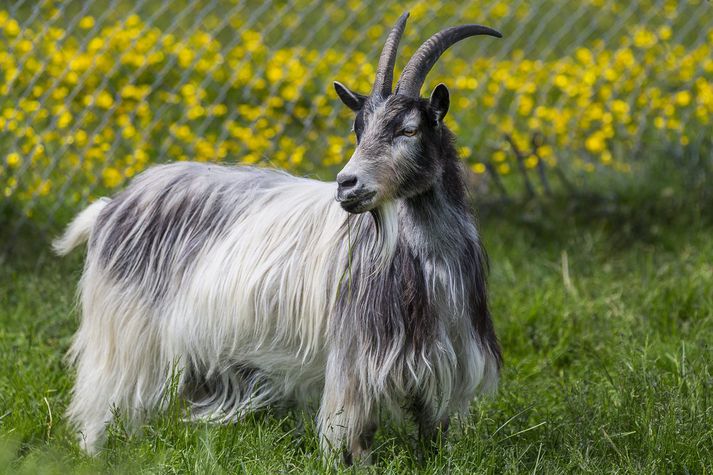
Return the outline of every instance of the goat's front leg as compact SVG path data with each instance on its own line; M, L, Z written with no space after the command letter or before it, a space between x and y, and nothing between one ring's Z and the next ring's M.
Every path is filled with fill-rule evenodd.
M450 423L450 419L447 415L435 421L431 421L424 423L419 422L419 438L430 447L437 447L439 443L445 442Z
M342 452L346 464L371 464L371 448L377 428L376 410L372 401L364 400L358 388L358 382L335 364L331 362L327 366L326 382L318 418L321 448L325 455Z
M438 415L436 409L420 398L417 398L412 407L412 412L418 426L419 436L419 441L422 447L427 454L437 450L440 445L445 441L450 423L450 418L448 414Z
M370 465L372 462L371 450L377 428L377 424L374 422L367 422L359 431L359 435L351 440L350 447L349 449L345 449L343 454L345 464L350 465L354 464L361 465Z
M346 394L334 394L332 389L326 389L323 397L319 415L318 423L320 435L320 444L324 454L337 453L342 452L346 465L357 464L371 464L371 448L377 428L376 420L370 408L360 403L354 404Z

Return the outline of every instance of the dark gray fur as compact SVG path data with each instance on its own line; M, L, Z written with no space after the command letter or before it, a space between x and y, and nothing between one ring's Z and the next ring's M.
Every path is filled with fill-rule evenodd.
M346 388L361 388L374 384L373 375L350 373L350 366L369 367L369 362L382 362L394 369L390 374L382 367L377 373L394 381L380 382L390 394L400 391L417 420L421 434L428 438L448 427L447 396L459 379L441 379L437 376L411 377L398 371L413 372L413 365L407 360L415 358L429 361L443 346L453 346L458 363L446 362L435 370L448 374L462 364L471 345L477 345L486 359L493 359L496 373L502 365L502 356L489 311L486 287L487 258L467 204L463 169L454 145L455 138L443 121L450 104L449 92L443 83L436 87L428 99L420 99L419 91L426 75L443 51L460 39L478 34L500 35L489 28L470 25L448 29L431 37L411 59L393 95L372 94L368 97L349 90L342 83L334 84L342 101L356 113L354 124L357 147L350 161L338 176L338 198L345 210L357 213L378 210L380 203L390 199L398 199L399 234L395 254L387 271L380 275L368 266L368 260L356 260L348 281L343 285L331 337L336 343L334 364L343 366L331 373L347 375L341 385ZM439 273L459 275L445 282L463 288L440 288L428 282L438 280ZM470 323L469 331L448 320L459 313L463 309ZM363 434L370 434L374 416L365 415L361 420ZM367 436L351 452L368 452ZM345 399L359 401L359 395L353 394ZM360 289L355 298L347 290ZM369 411L370 404L361 401L365 411ZM449 298L460 302L443 302ZM464 331L472 336L457 334Z
M380 274L374 272L372 261L354 260L341 289L332 337L347 355L368 355L376 360L383 360L391 345L403 343L401 355L418 354L430 346L439 343L435 328L441 318L434 309L434 295L430 295L427 289L425 267L433 265L433 259L447 259L459 262L467 285L465 296L473 331L487 352L496 359L498 368L502 365L501 351L494 329L489 309L486 286L487 256L475 232L474 221L467 204L462 168L453 144L453 135L444 127L441 133L429 136L432 141L423 144L423 154L415 159L421 163L416 170L443 170L441 176L426 190L417 172L404 183L404 194L414 195L403 200L399 208L399 235L397 249L388 271ZM422 426L434 425L440 421L429 420L429 401L422 399L418 387L412 387L410 397L416 402L414 415ZM362 234L358 235L354 244L356 256L361 246L370 246L375 230L367 227ZM344 363L344 373L350 374L352 362L349 357L337 358ZM356 299L349 289L367 289ZM372 212L377 228L380 219L378 212ZM397 117L402 114L397 108L391 116ZM416 106L424 109L422 100ZM384 133L384 140L388 140L388 133Z

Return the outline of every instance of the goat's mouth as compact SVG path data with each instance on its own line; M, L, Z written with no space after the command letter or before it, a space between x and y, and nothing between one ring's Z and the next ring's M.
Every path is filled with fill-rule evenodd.
M337 197L337 200L345 211L355 214L363 213L369 211L374 208L376 200L377 191L367 191L357 194L353 194L343 197Z

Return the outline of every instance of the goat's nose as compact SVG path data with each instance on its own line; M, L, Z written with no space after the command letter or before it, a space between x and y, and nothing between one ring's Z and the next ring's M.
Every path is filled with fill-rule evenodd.
M347 191L356 187L358 183L357 176L352 174L343 174L341 173L337 175L337 180L338 186L341 191Z

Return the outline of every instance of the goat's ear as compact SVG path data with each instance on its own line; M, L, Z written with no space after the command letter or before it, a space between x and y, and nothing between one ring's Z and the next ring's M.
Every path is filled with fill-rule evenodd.
M436 123L440 124L448 111L450 102L448 88L442 83L437 85L431 94L429 101L429 107L433 114Z
M334 81L334 87L339 97L343 103L349 107L352 111L357 112L361 110L367 98L367 96L362 95L352 91L338 81Z

